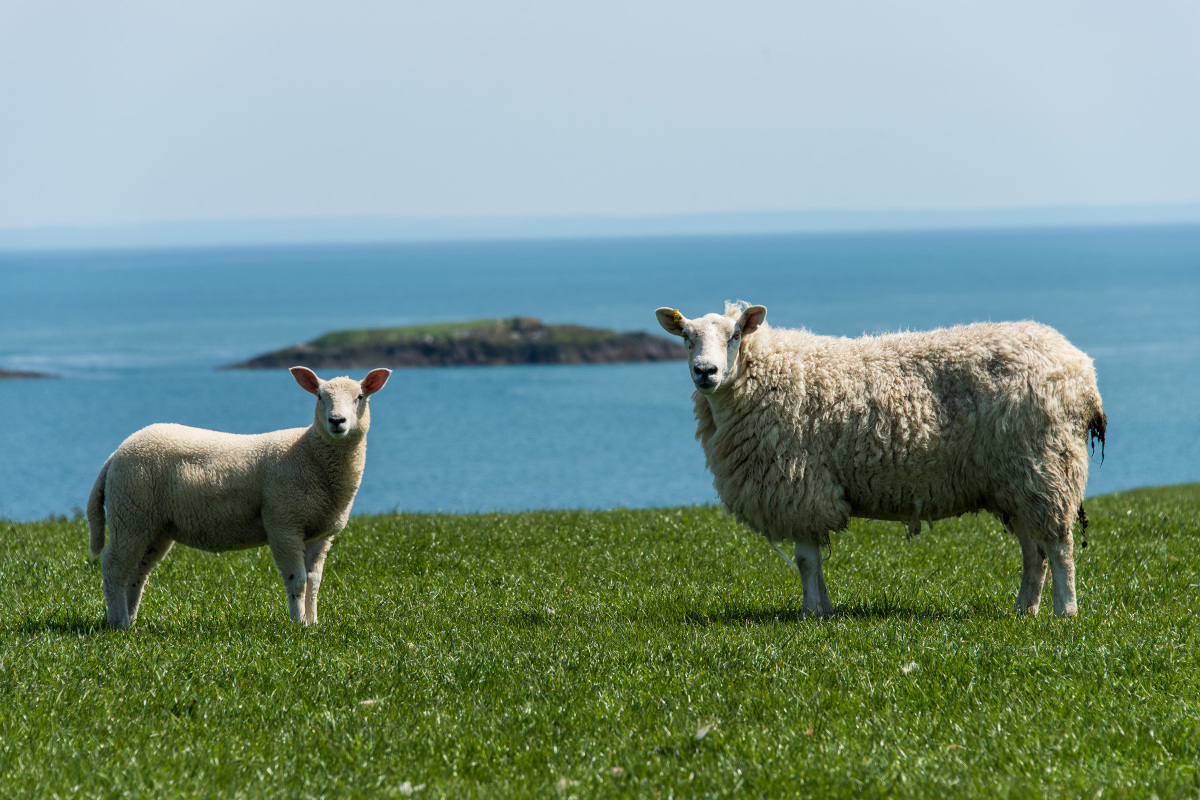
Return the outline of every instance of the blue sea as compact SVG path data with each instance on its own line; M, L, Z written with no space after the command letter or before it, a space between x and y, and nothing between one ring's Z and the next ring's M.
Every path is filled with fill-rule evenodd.
M83 507L98 469L123 438L147 424L166 421L241 433L307 425L313 404L286 371L218 371L218 367L334 330L521 315L621 330L658 330L652 311L667 304L692 317L721 309L726 298L765 304L770 323L844 336L990 320L1035 319L1054 326L1095 359L1109 424L1105 463L1093 462L1089 494L1200 479L1200 226L761 236L0 253L0 368L54 371L60 380L0 380L0 518L31 520ZM542 508L651 507L716 501L694 433L685 362L655 364L499 367L398 370L373 403L367 467L355 513L398 510L464 512Z

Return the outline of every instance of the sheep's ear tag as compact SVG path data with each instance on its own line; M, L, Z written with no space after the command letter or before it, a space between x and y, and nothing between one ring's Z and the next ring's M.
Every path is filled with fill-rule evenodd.
M678 323L683 319L683 315L681 313L678 309L674 309L673 322Z

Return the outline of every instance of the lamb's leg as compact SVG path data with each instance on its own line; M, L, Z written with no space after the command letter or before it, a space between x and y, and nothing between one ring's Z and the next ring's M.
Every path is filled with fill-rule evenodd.
M1072 538L1069 532L1059 541L1043 543L1043 547L1048 557L1052 578L1052 594L1055 614L1059 616L1076 616L1077 606L1075 588L1075 575Z
M127 599L130 577L135 565L130 563L131 559L124 548L119 546L115 533L108 547L104 552L101 562L102 582L106 605L108 626L120 630L128 629L132 624L127 604Z
M1017 529L1017 537L1022 548L1023 562L1022 580L1016 603L1018 612L1036 615L1038 611L1046 573L1047 561L1047 554L1039 545L1036 540L1029 532Z
M305 567L304 546L301 536L273 534L269 532L268 536L270 549L275 563L280 573L287 594L289 614L292 620L301 624L305 624L304 607L304 598L307 580L307 571Z
M797 542L795 546L795 561L800 570L803 590L802 613L819 616L831 613L832 607L828 600L828 595L824 588L822 569L822 558L819 544Z
M152 542L147 548L141 559L133 570L130 583L126 593L127 611L131 624L136 621L140 602L149 574L166 555L173 545L173 541L164 535Z
M307 586L305 594L304 613L306 623L312 625L317 623L317 604L319 588L322 580L324 562L332 543L332 537L310 543L306 547L304 556L307 573Z

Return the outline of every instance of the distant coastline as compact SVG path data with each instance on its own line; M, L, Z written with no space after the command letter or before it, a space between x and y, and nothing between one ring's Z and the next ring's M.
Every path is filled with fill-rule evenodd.
M686 358L683 347L674 340L646 333L625 333L573 325L548 325L536 318L518 317L385 329L338 331L311 341L267 353L222 369L272 369L303 365L315 368L490 366L526 364L590 364L680 360Z
M1146 205L1015 207L967 209L849 209L661 214L494 217L422 217L300 218L161 221L129 224L0 228L0 252L15 251L318 245L371 243L734 236L1002 229L1200 225L1200 203Z

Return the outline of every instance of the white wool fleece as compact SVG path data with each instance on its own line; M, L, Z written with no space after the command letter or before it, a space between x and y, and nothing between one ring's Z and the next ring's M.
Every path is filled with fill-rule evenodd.
M90 550L94 558L104 549L106 521L112 538L103 556L102 571L110 626L123 629L133 623L148 574L175 543L216 552L268 545L288 593L289 611L294 621L315 623L317 598L325 557L334 535L345 528L363 472L370 419L368 397L384 386L391 370L373 370L361 383L344 376L323 382L306 367L291 370L299 385L318 397L312 426L252 435L231 434L171 424L154 424L128 437L104 464L89 499Z
M981 323L929 331L846 338L820 336L804 330L774 329L765 323L766 308L729 303L724 314L674 321L675 309L659 309L665 329L694 340L688 351L708 355L693 357L694 407L698 435L726 511L771 540L796 542L798 558L817 559L819 582L819 546L854 516L916 524L984 509L996 515L1021 540L1027 568L1019 604L1035 614L1048 553L1055 578L1055 611L1061 614L1075 613L1070 529L1080 510L1087 478L1089 432L1103 436L1105 422L1092 361L1052 328L1033 322ZM726 363L716 363L721 380L710 387L704 376L719 359L721 339L741 334ZM827 597L810 598L806 584L805 610L823 614L831 610Z

